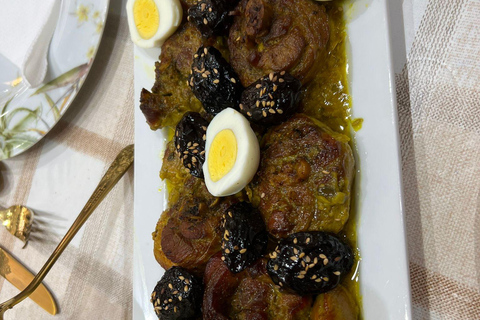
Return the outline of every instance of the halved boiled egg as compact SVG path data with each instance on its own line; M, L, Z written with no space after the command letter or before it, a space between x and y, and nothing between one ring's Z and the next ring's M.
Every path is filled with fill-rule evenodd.
M214 117L207 128L206 137L206 157L203 166L203 171L206 185L209 192L216 197L232 195L242 190L253 178L259 166L260 154L259 144L256 136L250 126L249 122L242 114L231 108L226 108Z
M173 34L180 24L182 20L183 10L179 0L128 0L126 5L129 28L132 41L137 45L141 47L148 48L159 46L172 34Z

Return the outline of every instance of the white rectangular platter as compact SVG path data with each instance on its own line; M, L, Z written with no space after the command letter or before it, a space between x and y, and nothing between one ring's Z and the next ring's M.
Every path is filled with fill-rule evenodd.
M360 289L362 297L363 320L411 320L410 290L403 211L396 102L387 8L387 0L354 0L344 8L347 17L349 82L354 118L360 117L364 119L363 128L355 135L357 159L357 168L360 172L357 177L358 242L361 254L360 273ZM166 189L159 176L166 141L164 132L150 130L139 108L140 91L144 87L150 90L154 81L154 63L159 54L159 50L146 50L135 48L135 201L135 225L133 291L133 316L134 320L157 319L150 301L150 295L157 281L161 278L163 271L154 258L151 234L161 213L166 207Z

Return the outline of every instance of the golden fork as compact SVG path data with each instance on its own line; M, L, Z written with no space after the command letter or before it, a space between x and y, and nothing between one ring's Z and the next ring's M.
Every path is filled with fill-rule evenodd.
M32 226L34 215L33 211L26 207L21 205L14 205L4 210L0 210L0 223L13 235L21 240L26 244L28 240Z
M0 305L0 320L3 320L4 313L28 297L41 283L52 267L73 238L89 217L94 210L100 203L128 169L133 162L134 154L134 145L129 145L122 150L117 156L99 183L97 187L71 227L52 254L48 259L42 268L32 281L24 290L14 297Z

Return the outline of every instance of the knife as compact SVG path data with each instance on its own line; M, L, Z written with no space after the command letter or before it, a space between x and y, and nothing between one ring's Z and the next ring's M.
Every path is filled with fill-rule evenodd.
M21 290L25 289L28 285L33 280L34 276L31 272L18 261L8 253L4 249L0 247L0 275L2 276L18 289ZM53 315L57 314L57 306L52 295L46 287L41 283L36 290L29 296L32 300L49 313Z

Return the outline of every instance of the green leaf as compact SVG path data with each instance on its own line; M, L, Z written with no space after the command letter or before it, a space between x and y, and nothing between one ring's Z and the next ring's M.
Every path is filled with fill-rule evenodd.
M15 134L16 133L24 132L28 130L32 125L39 117L41 113L41 109L40 107L36 108L38 109L32 110L25 108L18 108L11 111L8 115L7 123L11 123L10 122L14 115L18 113L25 113L25 116L15 124L15 126L7 130L10 132Z
M52 99L51 98L47 93L44 93L46 99L52 111L54 116L54 120L56 121L60 118L60 114L59 110Z
M9 104L12 100L15 97L12 97L6 102L2 109L0 116L0 132L1 132L6 129L7 125L8 127L7 116L7 109Z
M72 84L86 74L87 71L90 64L86 63L72 69L68 71L44 85L34 92L32 95L35 95L49 91L57 88L66 86Z

